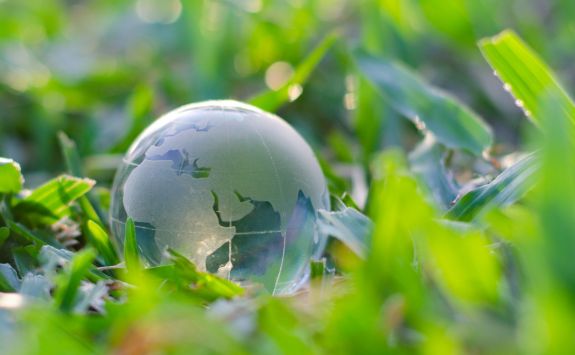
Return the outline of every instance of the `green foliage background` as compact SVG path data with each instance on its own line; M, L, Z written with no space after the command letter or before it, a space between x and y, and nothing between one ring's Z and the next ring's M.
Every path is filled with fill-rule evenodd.
M573 158L575 106L566 89L575 85L573 38L575 3L568 0L285 0L144 0L128 1L0 0L0 157L0 258L0 353L374 353L567 353L575 348L575 270L571 258L575 248L575 162ZM187 102L232 97L278 113L304 135L316 151L330 185L335 210L321 213L321 227L333 237L324 260L311 261L312 281L301 293L288 297L272 297L258 288L242 290L237 285L203 273L175 250L166 251L173 264L149 269L141 263L133 229L127 228L125 250L119 254L110 240L106 221L111 179L124 151L143 128L163 113Z

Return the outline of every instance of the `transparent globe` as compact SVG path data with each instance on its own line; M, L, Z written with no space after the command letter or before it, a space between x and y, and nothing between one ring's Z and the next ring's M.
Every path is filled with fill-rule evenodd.
M310 147L296 131L280 118L251 106L233 101L210 101L181 107L158 119L140 135L129 149L115 178L112 194L111 215L113 233L118 244L122 245L126 220L129 216L135 221L138 245L150 266L164 263L164 249L169 246L190 258L199 268L243 284L258 283L274 294L285 294L295 291L309 276L309 260L321 254L325 245L325 237L319 234L316 227L317 209L329 209L329 198L324 176Z

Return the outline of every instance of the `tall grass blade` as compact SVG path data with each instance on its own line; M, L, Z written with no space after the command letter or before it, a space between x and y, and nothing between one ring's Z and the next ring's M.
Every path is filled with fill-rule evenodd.
M85 278L92 267L92 264L96 256L95 250L87 248L75 254L70 263L66 272L62 276L58 283L58 287L54 296L56 305L64 312L69 312L73 310L78 292L82 281Z
M124 257L126 268L129 272L133 272L142 269L142 265L136 237L136 232L135 225L132 219L128 218L126 222L125 228L124 251Z
M109 236L107 232L97 223L89 219L86 225L87 231L89 235L91 241L93 245L99 253L103 258L107 265L114 265L119 262L118 257L112 244Z
M537 124L541 124L541 120L544 119L540 104L545 96L553 97L556 105L575 124L575 104L569 95L559 82L556 75L552 71L538 55L512 31L506 30L493 37L484 39L479 42L479 46L484 56L494 70L497 76L503 81L505 89L515 97L517 105L524 110L525 114Z

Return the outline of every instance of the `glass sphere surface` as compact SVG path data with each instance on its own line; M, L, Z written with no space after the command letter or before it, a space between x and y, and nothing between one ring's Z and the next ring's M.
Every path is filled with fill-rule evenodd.
M139 248L151 266L165 262L163 252L168 246L191 259L199 268L243 284L258 283L274 294L290 293L297 289L309 275L309 260L322 254L326 239L317 232L317 209L329 209L329 198L325 178L311 148L291 126L278 117L248 105L233 101L210 101L181 107L159 118L138 137L127 152L114 180L111 205L111 222L114 235L118 244L122 244L127 217L134 219Z

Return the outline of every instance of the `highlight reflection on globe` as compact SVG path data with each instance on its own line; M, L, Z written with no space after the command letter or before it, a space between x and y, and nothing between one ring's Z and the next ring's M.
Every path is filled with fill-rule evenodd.
M320 256L325 244L324 236L318 234L316 226L317 209L329 209L329 201L325 178L311 149L298 133L281 119L251 106L233 101L211 101L181 107L160 118L139 136L128 151L114 181L111 211L112 228L117 241L122 244L125 222L129 216L135 221L138 244L142 253L151 265L162 264L163 250L168 246L190 258L199 268L241 283L260 283L273 294L283 294L295 291L308 276L310 258Z

